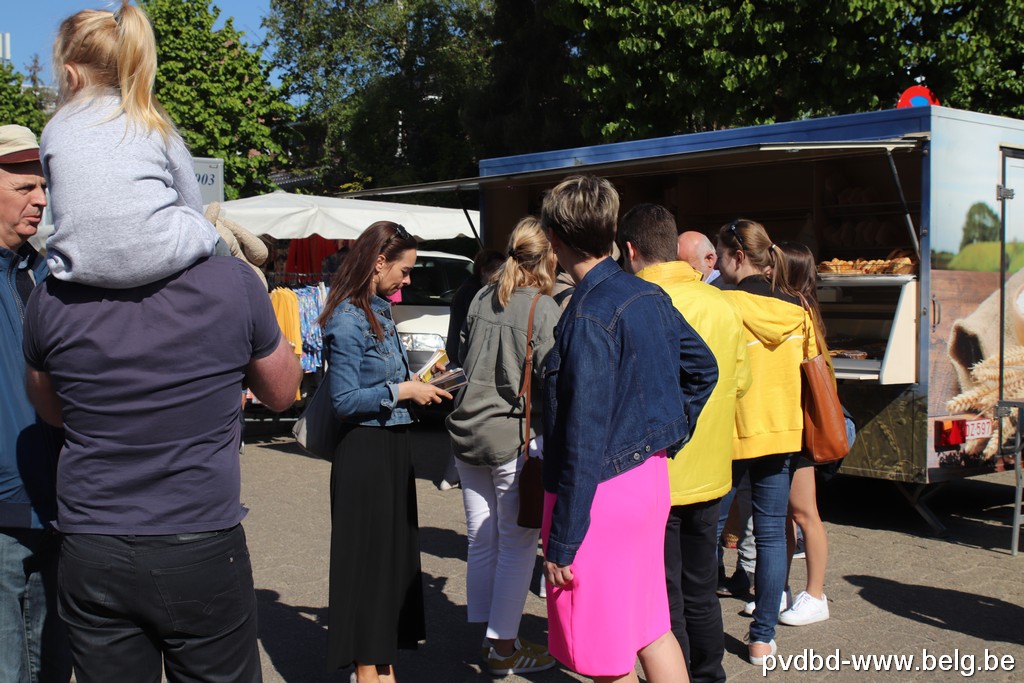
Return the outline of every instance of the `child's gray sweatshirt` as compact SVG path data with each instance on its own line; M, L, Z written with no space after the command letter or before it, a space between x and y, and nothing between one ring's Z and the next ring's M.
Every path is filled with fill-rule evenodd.
M47 241L47 262L51 273L59 279L108 288L122 289L149 283L179 272L201 258L212 255L218 236L212 224L204 218L201 197L188 148L175 132L166 143L158 132L145 132L138 126L127 126L124 113L112 117L120 103L117 95L103 95L93 98L73 100L58 111L44 129L40 142L41 163L49 186L55 232Z

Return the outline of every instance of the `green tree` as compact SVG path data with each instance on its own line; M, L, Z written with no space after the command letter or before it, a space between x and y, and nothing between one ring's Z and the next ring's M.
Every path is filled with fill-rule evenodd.
M384 185L441 179L475 173L476 151L467 134L465 123L467 97L479 90L485 76L490 3L467 0L406 0L400 3L383 0L272 0L266 23L276 65L283 71L287 94L304 102L300 116L309 166L319 166L325 190L349 183Z
M649 0L557 0L549 16L572 30L571 47L578 58L566 77L588 100L585 133L597 142L765 123L893 107L901 91L918 81L930 86L948 106L1013 115L1024 112L1023 83L1019 77L1023 67L1020 0L999 0L981 5L953 0L757 0L709 0L703 3L656 2Z
M998 242L1001 228L1000 219L997 213L987 204L983 202L977 202L970 207L966 215L963 227L963 234L960 248L962 251L966 245L978 242Z
M25 87L23 74L16 72L10 63L5 62L0 65L0 125L18 124L28 127L38 136L46 122L46 117L39 99L34 90Z
M246 45L243 34L234 28L232 19L228 18L219 30L213 29L221 11L208 0L141 0L153 24L158 44L157 96L179 127L194 156L223 158L225 168L225 195L229 199L267 192L274 187L268 176L272 169L286 163L282 141L289 135L288 126L294 119L294 108L286 101L281 90L270 83L270 64L262 58L262 48Z
M581 131L583 101L576 89L566 82L565 77L573 59L569 49L570 31L546 17L553 0L495 0L493 18L490 23L491 46L488 52L487 77L480 90L469 98L467 124L470 134L482 156L493 157L570 147L584 143Z

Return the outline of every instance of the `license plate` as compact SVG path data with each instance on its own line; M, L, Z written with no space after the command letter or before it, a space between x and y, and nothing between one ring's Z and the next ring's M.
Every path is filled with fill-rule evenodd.
M966 435L966 439L979 439L992 437L993 429L993 421L988 419L975 420L967 421L965 425Z

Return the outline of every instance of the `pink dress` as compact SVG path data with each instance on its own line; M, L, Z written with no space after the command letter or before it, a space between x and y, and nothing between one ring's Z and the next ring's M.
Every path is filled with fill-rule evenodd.
M590 526L571 566L574 576L573 582L564 588L548 587L549 650L554 657L576 672L590 676L619 676L634 670L637 652L670 630L670 619L664 568L664 545L665 527L671 505L665 451L647 458L645 463L598 485L592 506ZM556 495L545 492L542 538L546 549Z

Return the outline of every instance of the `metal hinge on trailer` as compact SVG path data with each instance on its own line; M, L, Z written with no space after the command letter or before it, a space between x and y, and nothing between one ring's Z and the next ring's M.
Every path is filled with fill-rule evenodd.
M1012 199L1015 197L1015 189L1005 187L1001 185L997 185L996 197L997 201L1000 201Z
M1002 435L1001 418L1011 417L1016 413L1019 424L1024 418L1024 401L1012 400L1002 400L997 402L994 412L994 416L998 422L997 427L1000 432L1000 440L1002 440ZM1012 439L1008 444L1002 444L1000 450L1001 454L1006 455L1012 455L1021 452L1023 445L1020 429L1016 429Z

